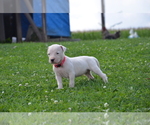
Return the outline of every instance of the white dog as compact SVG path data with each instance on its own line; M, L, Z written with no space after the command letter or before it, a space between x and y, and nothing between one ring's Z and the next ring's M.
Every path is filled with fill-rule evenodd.
M92 79L94 78L91 73L91 71L95 73L101 77L105 83L108 82L106 74L103 73L100 68L98 60L94 57L87 56L83 56L75 57L71 58L67 56L65 56L64 52L66 51L66 47L65 47L61 45L56 44L49 46L47 52L49 59L49 63L53 64L53 69L55 73L56 78L58 86L58 90L59 89L63 88L62 81L62 77L69 78L69 87L74 87L75 83L74 82L75 77L80 76L84 74L90 79Z

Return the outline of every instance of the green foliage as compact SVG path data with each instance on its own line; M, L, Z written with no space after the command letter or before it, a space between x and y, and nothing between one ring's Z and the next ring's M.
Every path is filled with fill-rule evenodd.
M6 40L2 41L0 41L0 43L12 43L12 42L11 38L7 38Z
M67 79L63 79L64 85L64 89L56 90L57 86L53 71L52 70L52 65L48 63L48 58L46 53L48 45L54 44L54 42L46 43L33 43L11 44L0 44L0 66L1 64L0 73L0 112L102 112L108 108L112 112L116 111L119 112L143 112L150 111L150 101L149 97L150 93L150 55L150 38L146 38L128 39L106 40L91 40L76 42L60 42L57 44L62 44L67 47L66 55L73 57L74 56L84 55L95 56L100 62L102 71L108 75L109 80L109 84L104 84L100 77L94 74L95 79L90 81L84 76L78 77L75 80L76 83L75 88L69 88L68 81ZM104 104L108 103L109 107L106 108Z
M72 34L72 38L78 38L82 40L93 40L102 39L102 35L101 31L90 31L86 32L73 32ZM136 31L140 37L149 37L150 35L149 36L150 30L150 29L146 28L142 29L143 28L139 29L141 28L133 30ZM121 30L121 37L119 38L128 38L130 29L123 29L125 30ZM109 30L110 33L114 33L119 30Z

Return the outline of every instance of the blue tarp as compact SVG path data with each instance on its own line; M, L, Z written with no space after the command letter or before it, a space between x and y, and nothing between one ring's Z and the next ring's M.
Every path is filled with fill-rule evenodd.
M46 12L49 13L69 13L69 0L45 0L46 6ZM34 13L42 13L42 0L33 0L33 5Z
M47 35L52 36L56 36L69 37L71 36L70 29L69 17L69 13L46 13L46 23ZM33 15L33 19L35 23L37 26L38 27L42 27L42 14L40 13L34 13Z
M69 0L45 0L46 2L46 26L47 34L48 36L61 37L71 37L70 27L69 14ZM33 18L33 20L36 25L41 28L42 26L42 11L41 13L42 7L42 0L33 0L33 8L35 12L31 14ZM23 37L26 37L27 31L30 24L28 20L27 19L24 14L21 14L22 32ZM35 13L38 12L40 13Z
M47 35L51 36L55 36L70 37L71 35L70 31L69 14L69 0L45 0L46 4L46 23ZM33 19L35 23L38 27L42 27L42 14L41 16L42 10L42 5L41 0L33 0L33 7L35 12L39 12L33 14Z
M30 24L25 15L22 13L21 16L21 23L22 33L22 37L26 38L27 33L28 29L28 28Z

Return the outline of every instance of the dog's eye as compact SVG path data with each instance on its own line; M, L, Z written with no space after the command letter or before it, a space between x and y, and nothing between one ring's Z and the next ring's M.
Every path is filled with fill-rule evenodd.
M50 56L50 53L48 53L48 56Z
M60 52L55 53L58 55L59 53Z

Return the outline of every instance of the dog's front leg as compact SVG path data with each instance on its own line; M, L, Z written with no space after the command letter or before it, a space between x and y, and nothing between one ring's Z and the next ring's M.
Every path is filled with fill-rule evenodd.
M56 75L57 85L58 85L58 89L62 89L63 88L62 81L62 77L58 75Z
M75 81L74 83L75 78L75 74L74 73L70 73L72 74L69 74L69 87L72 88L74 87Z

